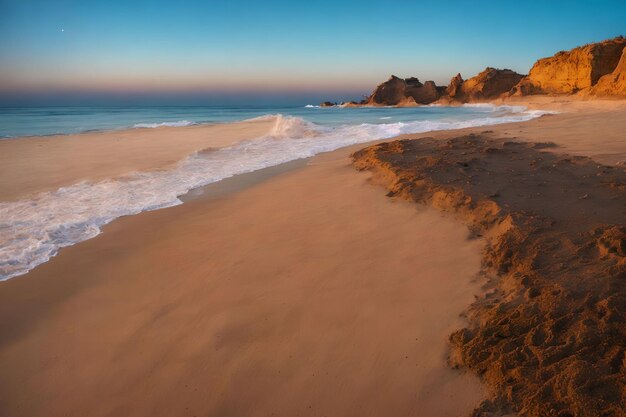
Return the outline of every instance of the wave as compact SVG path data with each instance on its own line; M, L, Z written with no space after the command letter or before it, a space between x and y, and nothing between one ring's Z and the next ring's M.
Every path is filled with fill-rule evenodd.
M308 104L303 107L308 108L320 108L320 106L318 105L314 105Z
M152 123L140 123L133 125L133 128L148 128L169 127L181 127L193 125L197 123L185 120L170 122Z
M248 122L267 121L271 121L276 119L280 114L266 114L264 115L258 116L246 119L243 119L242 122Z
M470 108L477 110L483 110L487 112L497 112L522 113L527 111L527 107L519 105L518 106L510 105L497 105L489 103L465 103L461 107Z
M334 127L316 124L297 117L279 114L262 116L264 120L275 120L271 130L264 136L224 148L194 153L182 161L174 169L130 174L123 177L97 182L82 182L53 191L40 193L31 199L12 202L0 202L0 280L5 280L25 273L54 256L60 248L72 245L98 235L102 226L119 217L181 204L179 197L191 190L229 177L304 158L343 147L404 134L524 121L538 117L547 112L531 111L492 117L488 116L464 121L422 121L373 124L342 125Z

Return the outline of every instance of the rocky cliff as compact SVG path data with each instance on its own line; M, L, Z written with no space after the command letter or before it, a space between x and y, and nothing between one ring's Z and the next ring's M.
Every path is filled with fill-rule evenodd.
M460 73L459 73L454 77L452 78L449 85L446 89L446 92L447 96L451 97L455 97L458 95L460 95L461 87L464 81Z
M626 45L626 38L618 37L613 39L578 47L568 51L562 51L551 57L541 59L536 62L531 69L528 76L521 81L512 91L513 94L521 95L542 94L572 94L581 91L590 92L593 86L604 76L613 72L616 68Z
M432 103L438 101L442 103L459 103L488 100L510 95L561 94L573 94L578 93L591 96L611 96L626 97L626 37L621 36L612 39L575 48L569 51L562 51L551 57L539 59L533 66L526 77L509 69L498 69L489 67L474 77L464 80L460 73L453 77L447 87L437 86L432 80L422 83L414 77L404 79L393 75L385 82L377 86L369 97L358 104L354 102L347 105L372 105L407 106ZM336 105L328 102L322 105Z
M434 81L428 81L423 84L415 77L404 79L392 75L389 80L377 86L364 104L371 105L404 105L427 104L434 102L441 96Z
M432 103L442 98L462 102L496 98L510 91L524 76L508 69L487 68L474 77L464 81L460 74L453 78L447 88L439 87L432 81L428 81L423 84L415 77L403 79L393 75L385 82L377 86L373 92L363 104L370 105L404 105L427 104Z
M616 96L626 96L626 48L625 46L620 61L614 71L601 77L596 84L591 90L592 95L607 96L611 95Z
M476 76L464 81L459 73L453 78L447 89L448 95L450 99L462 102L496 98L508 92L525 77L509 69L497 69L488 67Z

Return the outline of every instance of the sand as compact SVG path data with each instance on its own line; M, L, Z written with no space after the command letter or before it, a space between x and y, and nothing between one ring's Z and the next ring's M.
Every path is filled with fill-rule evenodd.
M468 238L469 232L459 219L398 199L385 198L385 189L373 185L369 174L355 172L349 155L364 146L356 146L217 184L190 195L184 205L115 220L96 238L62 250L58 256L25 275L0 283L0 403L6 416L151 415L255 416L260 415L375 416L386 415L445 416L468 415L483 399L493 400L494 389L485 392L470 361L452 357L463 369L448 367L448 336L469 325L461 316L484 290L479 275L486 238ZM616 165L624 161L626 117L619 105L585 103L563 114L523 123L410 137L436 136L437 140L486 131L485 139L514 138L521 141L554 142L562 146L545 151L591 155L602 163ZM97 178L130 169L150 169L175 162L165 148L156 160L128 151L139 159L115 162L116 148L101 135L102 151L111 155L107 168L92 165L45 179L15 164L3 169L22 183L3 185L2 196L13 198L77 178ZM213 137L203 137L177 155L199 147L214 146ZM27 152L33 162L46 157L33 148ZM192 131L188 128L170 128L172 133Z
M237 123L175 127L141 128L112 131L0 140L0 202L26 198L31 194L43 191L53 190L85 180L94 181L117 177L135 171L149 171L166 168L177 163L191 153L205 149L226 147L239 141L258 137L268 133L273 125L273 121L260 120Z
M602 164L591 158L567 154L551 143L526 141L532 128L523 132L525 141L498 136L495 132L472 133L444 140L432 138L407 139L379 144L354 153L355 165L360 169L374 172L378 181L386 186L392 196L428 205L456 215L477 235L486 237L487 243L483 256L484 275L489 281L489 291L470 307L470 326L450 336L455 349L453 363L473 370L489 386L489 400L481 404L475 415L498 415L515 411L527 417L558 416L623 416L626 409L626 360L624 353L626 325L626 170L620 166ZM612 127L621 123L621 132L625 132L626 119L618 113ZM588 123L589 128L605 128L603 123ZM603 158L609 160L620 156L602 153ZM570 126L562 130L567 136ZM575 147L580 150L579 136Z
M206 198L196 195L185 205L118 220L105 228L103 235L62 251L60 255L28 274L0 284L0 366L3 370L0 400L9 416L187 415L221 416L312 415L414 415L453 416L466 414L483 398L482 386L474 376L447 368L447 335L464 325L459 316L480 290L475 278L480 268L481 240L467 240L468 232L440 214L387 199L349 166L348 150L313 158L308 164L260 183L236 184L230 193L207 191Z

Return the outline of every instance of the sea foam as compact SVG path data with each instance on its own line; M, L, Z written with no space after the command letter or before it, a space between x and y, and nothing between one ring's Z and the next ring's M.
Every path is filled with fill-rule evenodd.
M139 123L132 126L135 128L148 128L169 127L182 127L186 126L195 125L196 123L190 121L184 120L179 121L168 122L154 123Z
M533 119L543 114L537 111L525 112L511 109L504 117L482 117L464 121L422 121L375 124L342 125L334 127L316 124L297 117L278 114L263 116L252 120L275 120L270 132L264 136L211 152L198 152L187 157L172 169L130 174L122 177L98 182L82 182L48 192L43 192L27 200L0 203L0 280L5 280L25 273L54 256L60 249L99 235L102 226L119 217L181 204L179 197L194 188L210 184L235 175L249 172L348 146L403 134L499 124Z

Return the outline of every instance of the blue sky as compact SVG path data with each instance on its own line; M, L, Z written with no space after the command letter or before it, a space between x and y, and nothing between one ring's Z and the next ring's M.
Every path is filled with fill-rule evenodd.
M0 0L0 104L42 99L73 102L107 100L146 100L159 96L161 101L199 102L237 97L245 100L246 96L296 99L303 97L357 98L390 75L413 76L445 85L457 71L467 78L488 66L507 68L526 73L536 59L582 44L626 34L626 1L338 1L130 1Z

